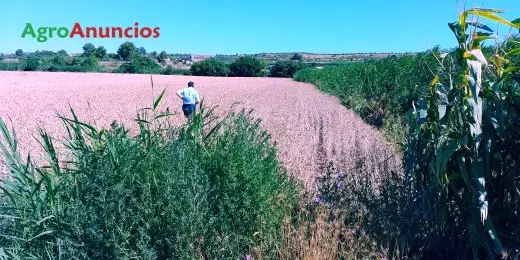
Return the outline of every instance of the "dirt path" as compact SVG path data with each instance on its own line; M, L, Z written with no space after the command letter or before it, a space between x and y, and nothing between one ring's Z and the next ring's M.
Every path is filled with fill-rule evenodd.
M171 110L180 113L173 118L179 124L184 121L175 92L189 81L194 81L199 91L208 105L218 105L218 113L223 115L229 111L234 102L236 108L254 108L253 116L263 119L262 125L272 136L278 145L281 159L291 175L297 176L308 184L312 183L317 174L325 169L329 161L333 160L349 168L353 166L359 154L383 160L392 154L381 134L366 124L356 115L342 106L335 98L324 94L311 85L294 81L290 79L260 78L224 78L157 75L153 77L156 96L163 88L167 89L161 108L169 106ZM138 109L151 104L152 94L149 75L132 75L85 73L8 72L0 72L0 116L5 119L10 118L17 132L22 152L38 150L38 144L33 137L38 127L43 127L54 135L62 135L60 122L55 115L56 111L67 113L69 104L73 107L81 119L93 122L99 126L108 126L113 119L124 122L128 127L136 124L132 121Z

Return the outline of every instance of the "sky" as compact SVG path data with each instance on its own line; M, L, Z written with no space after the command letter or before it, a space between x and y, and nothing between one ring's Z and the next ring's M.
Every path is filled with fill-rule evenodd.
M237 0L178 0L160 1L152 0L142 1L130 0L124 1L94 0L82 1L0 0L0 53L13 53L17 48L27 52L46 50L56 51L63 49L71 53L81 53L83 45L90 42L97 46L103 46L110 52L115 52L120 44L129 40L151 52L164 50L169 53L222 54L246 54L268 52L358 53L375 52L410 52L423 51L438 45L444 48L452 48L457 44L447 24L457 19L459 10L465 5L455 0L297 0L265 0L261 1ZM43 27L67 27L70 31L76 21L83 26L122 27L133 27L136 21L140 27L160 27L159 38L138 39L112 38L108 39L52 38L42 44L31 37L21 38L26 23L31 23L34 28ZM520 0L467 0L465 4L467 8L479 6L505 10L503 17L512 20L520 17ZM499 35L508 34L507 29L500 27Z

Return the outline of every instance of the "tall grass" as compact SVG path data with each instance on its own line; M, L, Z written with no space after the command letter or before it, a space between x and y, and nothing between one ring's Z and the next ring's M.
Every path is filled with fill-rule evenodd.
M1 138L0 147L12 178L2 179L0 218L0 247L9 257L29 259L53 258L74 259L94 258L99 259L125 259L134 258L157 259L221 259L242 257L246 255L262 255L268 258L275 255L281 240L280 229L283 221L291 211L296 202L296 189L276 159L276 148L269 143L269 137L245 111L219 120L203 108L190 125L178 128L172 127L167 119L169 115L156 112L162 94L152 107L142 110L136 119L140 132L132 137L125 126L114 123L109 129L99 129L79 120L72 110L70 118L61 117L68 134L67 139L58 141L41 130L40 139L48 163L36 164L29 156L23 157L19 154L14 130L8 130L4 122L0 121ZM58 154L57 141L65 147Z
M306 69L298 71L294 76L294 80L312 83L322 90L338 97L344 105L358 113L365 121L384 130L394 140L403 141L406 131L406 113L411 107L412 102L424 91L437 69L438 65L436 60L432 53L437 53L439 49L435 49L430 52L426 52L410 55L395 56L379 59L369 60L362 62L353 62L342 65L328 67L321 69Z

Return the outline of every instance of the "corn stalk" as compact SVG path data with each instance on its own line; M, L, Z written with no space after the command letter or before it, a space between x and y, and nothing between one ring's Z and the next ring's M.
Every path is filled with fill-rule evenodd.
M405 156L406 184L410 198L409 203L421 213L421 220L428 237L424 245L426 251L447 249L448 255L452 258L455 251L460 253L456 256L466 258L470 253L475 259L485 251L488 258L508 255L500 238L504 236L495 229L494 220L490 216L498 213L491 214L488 196L490 186L486 183L496 174L505 174L502 166L490 163L493 151L498 151L504 139L501 135L514 115L508 115L503 109L504 101L513 94L504 90L517 69L509 60L520 53L518 48L505 53L498 46L488 62L482 50L484 41L497 38L492 30L476 18L484 18L516 28L520 28L518 24L504 19L497 15L502 11L476 8L465 11L459 15L458 21L448 24L458 42L458 47L451 53L438 57L441 64L439 73L429 86L429 90L419 101L409 115L410 129ZM453 74L446 64L458 66L458 73ZM496 190L501 187L491 187Z

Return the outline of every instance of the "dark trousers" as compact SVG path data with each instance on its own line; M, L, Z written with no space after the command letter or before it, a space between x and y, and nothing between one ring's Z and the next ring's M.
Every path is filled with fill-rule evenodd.
M184 114L188 119L189 120L193 119L193 115L194 115L196 109L196 105L194 104L183 104L182 109Z

